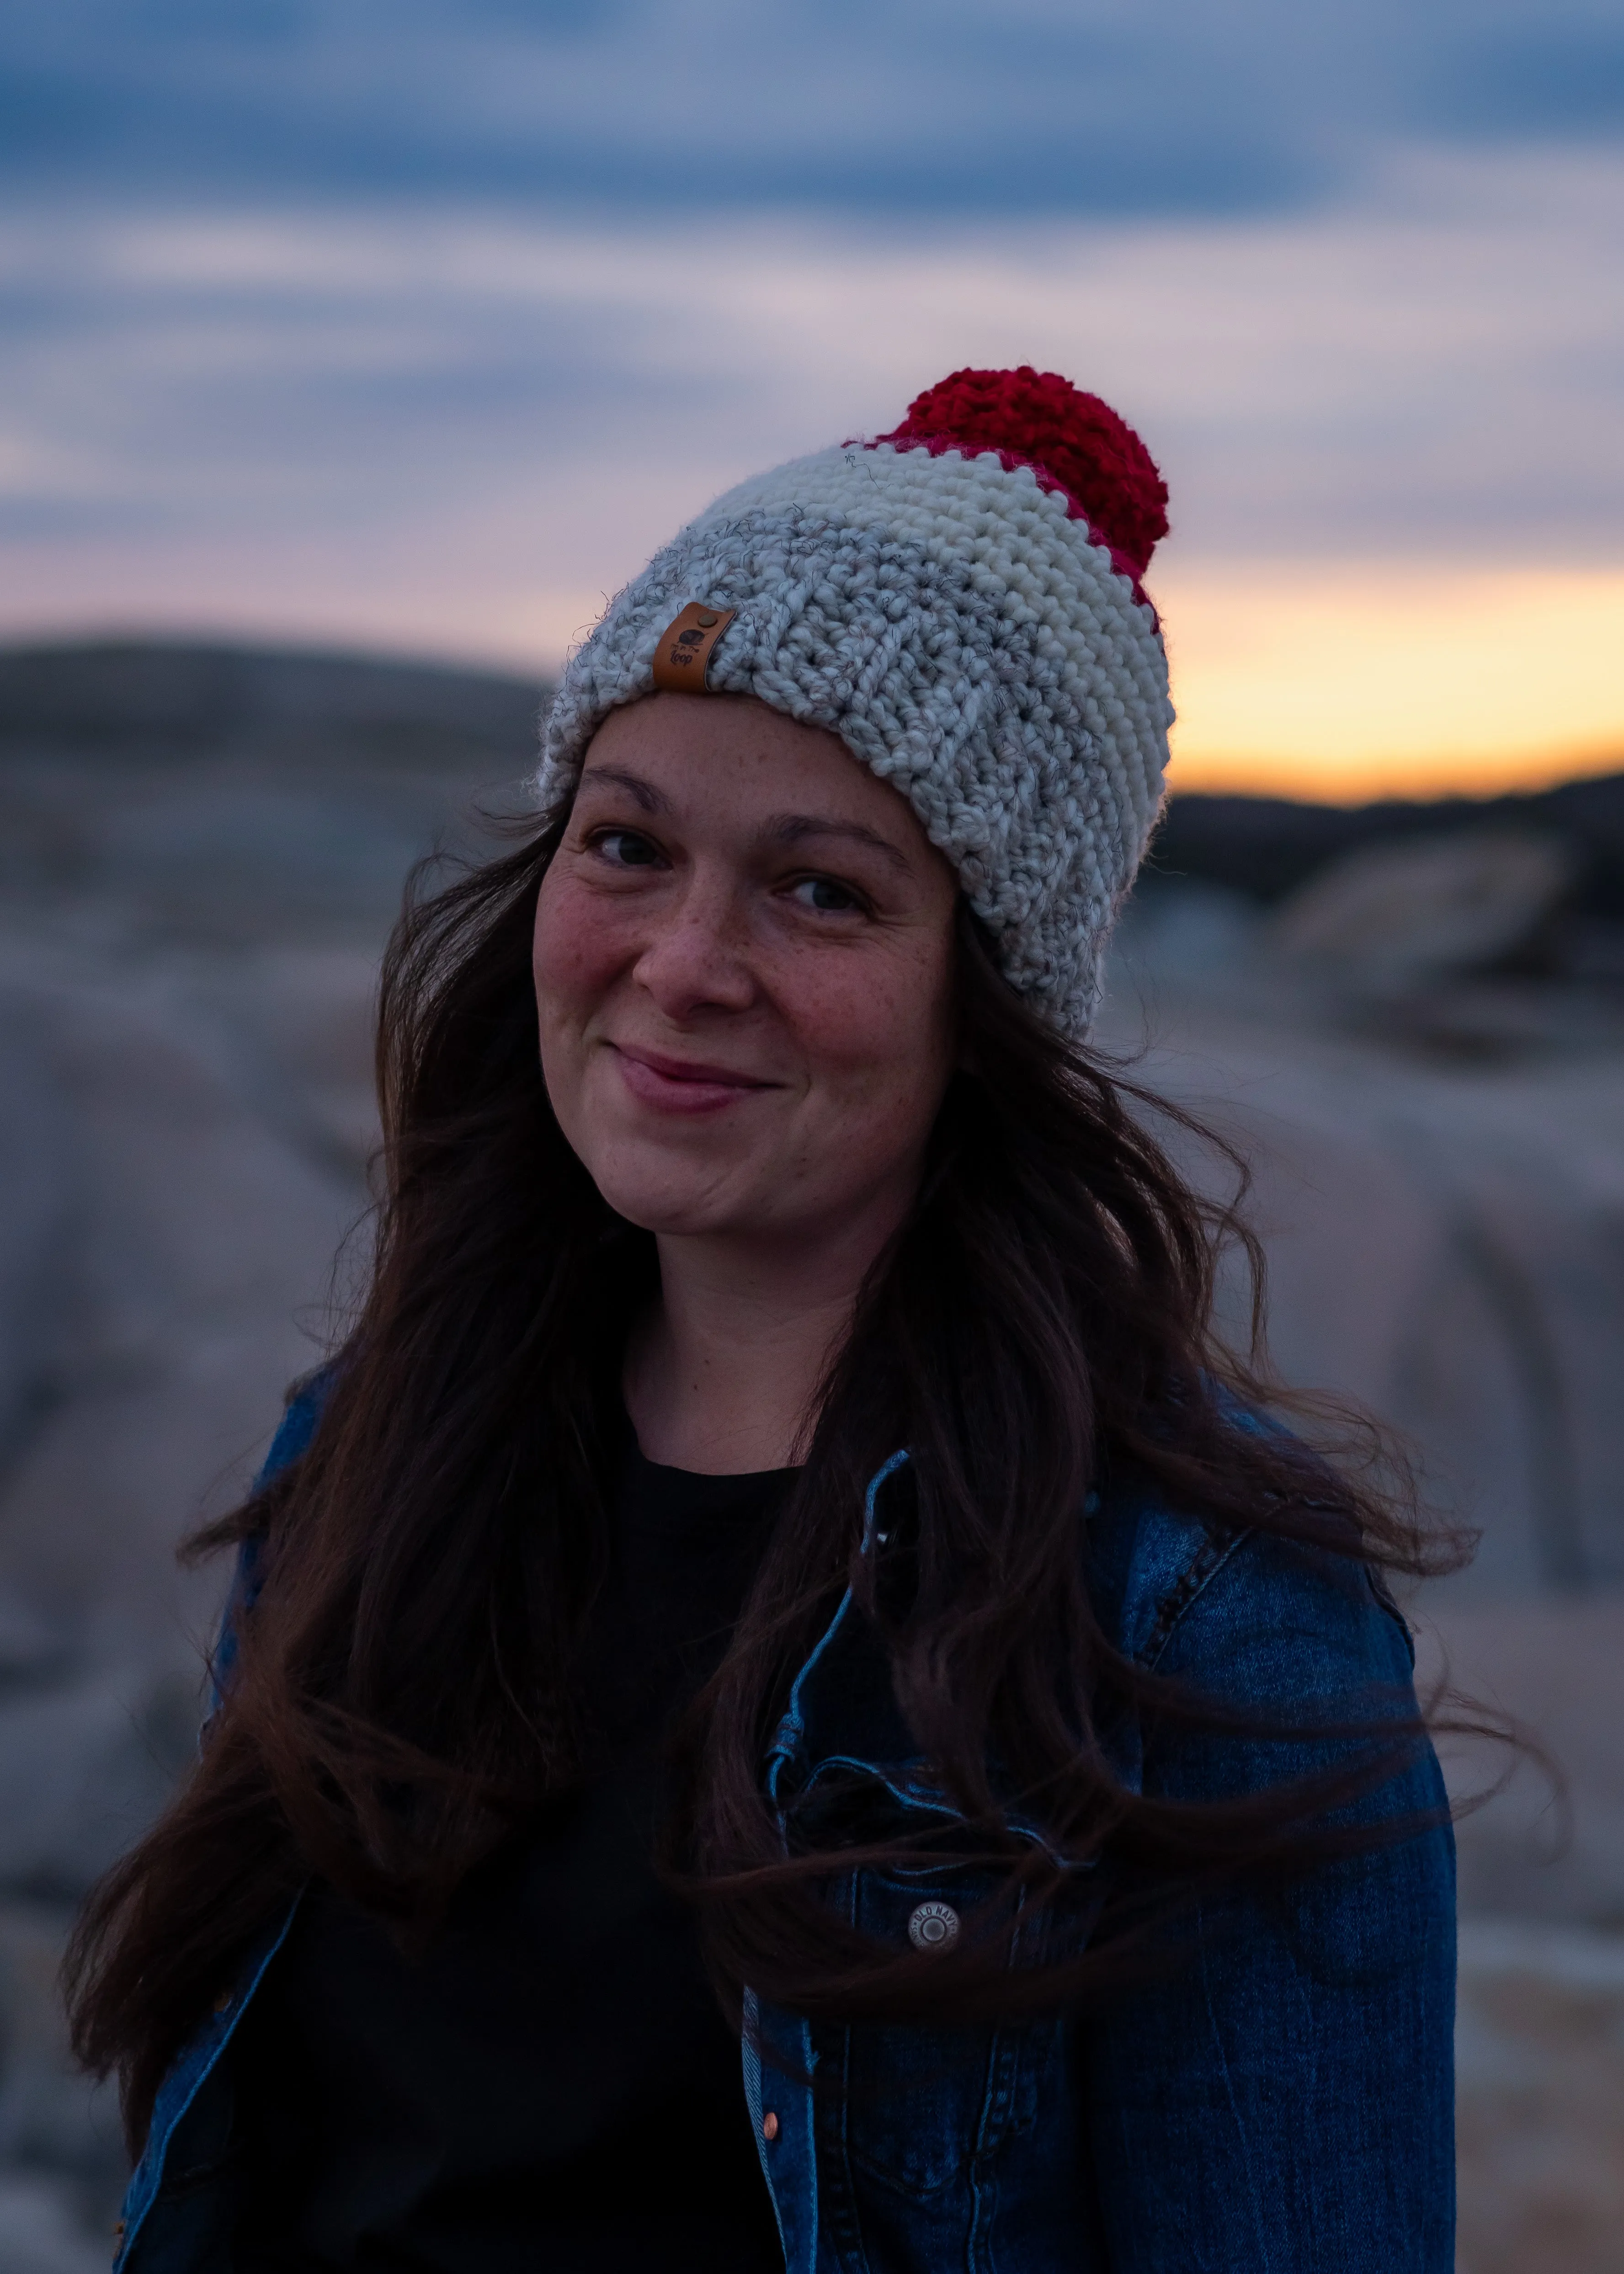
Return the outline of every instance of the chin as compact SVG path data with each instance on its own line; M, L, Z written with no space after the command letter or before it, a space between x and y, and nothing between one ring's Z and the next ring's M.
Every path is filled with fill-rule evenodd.
M620 1176L596 1179L604 1200L620 1217L653 1235L675 1238L695 1237L748 1229L755 1215L710 1187L697 1190L693 1179L677 1177L643 1178Z
M687 1208L676 1203L663 1206L653 1203L627 1205L612 1201L618 1216L656 1238L687 1239L748 1234L760 1228L754 1215L736 1216L731 1211Z

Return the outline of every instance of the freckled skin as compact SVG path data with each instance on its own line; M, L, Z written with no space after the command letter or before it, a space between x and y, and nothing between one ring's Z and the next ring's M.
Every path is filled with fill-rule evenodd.
M613 712L592 742L566 836L538 899L534 962L544 1074L560 1126L613 1208L668 1242L748 1246L752 1254L841 1250L860 1275L906 1212L952 1063L951 933L956 881L904 799L858 764L835 735L793 722L754 700L661 694Z

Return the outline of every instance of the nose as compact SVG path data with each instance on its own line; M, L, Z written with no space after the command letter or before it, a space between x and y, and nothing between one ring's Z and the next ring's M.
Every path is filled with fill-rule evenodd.
M655 927L634 968L634 976L665 1016L680 1023L708 1011L743 1011L756 1000L756 981L749 959L748 917L729 879L695 873L655 918Z

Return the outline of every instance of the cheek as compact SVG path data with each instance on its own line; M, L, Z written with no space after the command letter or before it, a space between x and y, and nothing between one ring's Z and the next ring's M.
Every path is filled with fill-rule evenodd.
M531 961L543 1036L586 1017L627 961L627 950L616 908L594 896L573 887L569 879L551 870L538 897Z
M591 1151L591 1118L588 1092L588 1073L591 1055L588 1037L594 1017L628 965L628 948L613 906L550 873L538 898L532 947L532 963L542 1075L555 1114L568 1141L583 1159Z
M951 1057L950 990L946 956L922 944L918 949L880 960L856 959L846 968L826 969L809 978L794 1004L794 1022L809 1064L821 1077L831 1100L864 1107L875 1121L874 1136L882 1138L883 1129L929 1126L947 1081Z

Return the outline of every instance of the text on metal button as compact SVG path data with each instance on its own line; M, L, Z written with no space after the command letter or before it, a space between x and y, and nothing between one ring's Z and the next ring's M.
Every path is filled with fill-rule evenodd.
M922 1951L936 1951L948 1948L957 1939L960 1930L959 1914L950 1904L931 1900L916 1906L906 1923L909 1939L915 1947Z

